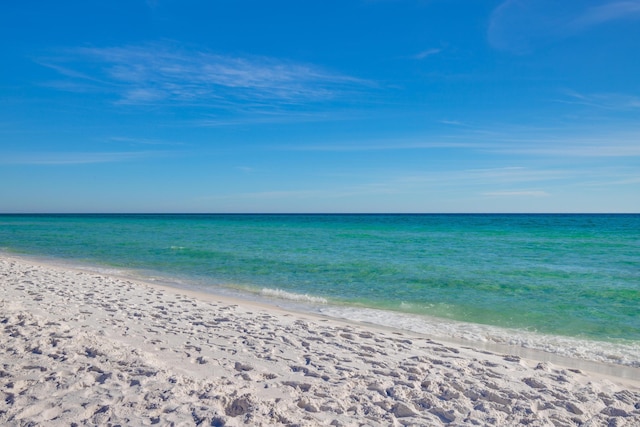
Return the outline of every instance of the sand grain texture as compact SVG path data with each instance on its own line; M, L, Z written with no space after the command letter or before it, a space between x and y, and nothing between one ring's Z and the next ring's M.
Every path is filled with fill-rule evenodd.
M420 336L293 313L251 303L169 289L125 279L3 256L0 263L0 424L12 426L103 425L200 425L205 426L278 425L390 426L413 425L640 426L640 379L620 383L580 371L475 349L436 342Z

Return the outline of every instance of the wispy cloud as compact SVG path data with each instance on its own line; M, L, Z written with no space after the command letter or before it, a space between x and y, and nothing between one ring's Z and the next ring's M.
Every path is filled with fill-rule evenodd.
M364 140L320 142L310 142L302 145L278 145L267 148L271 150L290 151L348 152L398 151L409 150L461 150L468 153L488 153L531 158L530 156L567 158L596 157L640 157L640 130L618 131L603 131L593 132L588 129L560 128L542 128L510 126L506 124L495 124L487 128L474 127L456 123L451 131L445 130L438 134L373 140L369 139Z
M430 56L432 56L438 54L443 50L439 48L432 48L420 52L412 57L415 59L419 59L418 60L424 59Z
M118 47L86 47L69 49L53 57L39 59L39 62L53 69L64 78L67 88L75 84L81 86L89 84L113 95L118 103L135 105L142 104L171 103L229 108L237 104L249 103L257 107L306 104L339 98L371 85L367 81L325 70L318 66L267 57L222 55L200 50L189 50L175 47L168 43Z
M640 19L640 0L625 0L621 1L595 0L590 6L581 1L562 2L562 7L558 7L558 2L554 0L505 0L493 12L490 19L487 36L489 42L494 48L519 53L524 53L551 41L572 36L596 26L624 19Z
M625 1L606 2L602 4L588 8L568 24L570 28L576 31L582 30L597 25L616 20L638 18L640 17L640 0L627 0Z
M75 165L105 163L114 163L125 162L168 155L170 153L154 151L139 151L135 152L79 152L57 153L42 152L42 153L11 153L0 156L0 164L11 165Z
M334 121L344 121L362 118L362 113L355 113L351 111L341 109L325 110L319 107L315 109L292 108L270 104L268 109L261 105L257 106L251 105L238 105L232 108L231 114L215 114L209 115L205 118L196 120L193 123L198 126L207 127L220 127L251 124L309 123L311 122Z
M280 146L274 147L275 150L292 151L308 151L331 152L350 152L373 151L415 150L428 149L458 149L473 148L477 145L471 142L457 141L447 141L443 139L426 139L410 139L371 140L356 142L334 143L330 143L295 145Z
M566 138L542 138L538 140L520 140L521 144L514 143L509 145L505 144L493 147L487 147L486 151L505 154L530 155L550 157L569 157L573 158L588 157L598 158L609 157L640 157L640 146L638 136L630 138L620 137L608 139L606 137L594 138L585 137L583 138L576 137Z
M142 138L137 138L118 136L113 136L108 138L108 142L126 144L132 146L136 146L140 145L145 146L182 146L187 145L183 142L171 141L160 140L156 139Z
M343 199L357 196L394 193L396 191L387 189L386 185L378 184L372 184L370 185L353 186L346 188L307 189L289 190L275 190L228 194L224 195L207 196L200 198L203 200L231 201L236 200L310 200L316 201L320 199Z
M469 179L487 182L499 181L502 182L519 182L542 181L564 179L568 177L572 172L560 169L533 169L520 166L483 169L472 169L464 171L461 175Z
M207 203L213 202L230 210L251 210L258 206L270 210L280 210L282 205L294 206L296 210L313 211L320 207L334 211L354 211L353 200L366 201L378 200L382 197L389 197L396 201L387 209L395 211L455 210L454 206L461 200L475 200L486 199L507 200L514 199L519 203L526 200L536 200L552 195L542 188L563 183L571 179L570 175L562 179L556 177L563 175L562 171L537 170L520 167L477 170L419 171L413 174L405 170L377 170L364 174L360 171L351 171L344 176L344 182L354 183L356 179L360 184L342 185L329 184L324 180L319 180L310 184L301 182L299 187L283 189L273 188L262 191L221 194L202 197L200 202ZM429 202L432 196L441 198L436 205ZM381 211L380 205L371 204L374 211Z
M418 185L427 184L434 184L439 186L472 187L495 186L499 184L507 184L558 181L565 180L575 176L575 171L559 169L542 169L514 166L510 167L479 169L475 169L440 171L424 172L416 174L404 175L397 178L397 182L404 184L414 184Z
M534 205L520 206L522 210L533 209L545 209L544 205L535 205L564 197L568 194L577 194L598 187L609 188L613 185L634 185L639 176L632 170L621 171L616 168L549 169L543 166L539 167L510 166L506 167L479 169L424 170L410 171L403 169L380 169L367 171L346 171L340 177L348 185L336 185L336 180L329 181L322 179L297 183L287 183L284 189L279 183L270 188L267 182L263 191L218 194L202 197L201 201L205 203L213 202L231 210L237 209L250 211L257 206L265 209L278 211L284 205L303 211L313 211L319 207L333 211L353 211L352 200L377 200L381 197L390 197L400 204L392 204L394 210L456 210L457 203L464 201L490 201L491 205L477 205L499 209L509 206L500 203L533 203ZM437 204L431 204L428 200L438 200ZM373 205L376 210L380 211L380 205Z
M608 93L586 94L580 93L573 91L566 91L567 98L558 100L558 102L570 104L584 105L586 106L609 110L629 110L640 109L640 97L635 95L615 93Z
M548 197L550 194L545 191L539 190L517 190L513 191L502 191L488 192L482 193L483 196L492 197Z
M440 123L451 126L466 127L470 127L470 125L458 120L452 120L444 119L439 121Z
M596 178L584 182L585 186L592 187L612 188L615 186L637 186L640 182L640 175L637 170L637 168L631 168L617 167L619 168L605 169L596 174Z

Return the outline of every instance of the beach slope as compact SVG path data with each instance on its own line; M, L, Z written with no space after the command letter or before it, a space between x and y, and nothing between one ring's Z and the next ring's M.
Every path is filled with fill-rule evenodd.
M264 305L153 285L124 278L3 255L0 264L0 425L189 425L218 426L257 425L372 425L554 425L627 426L640 425L640 378L612 378L512 355L439 342L414 334L286 311Z

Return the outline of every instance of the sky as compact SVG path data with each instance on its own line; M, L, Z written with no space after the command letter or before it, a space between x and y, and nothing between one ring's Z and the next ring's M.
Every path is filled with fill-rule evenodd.
M71 0L59 2L23 0L0 3L0 213L91 212L335 213L548 212L640 212L640 0L214 0Z

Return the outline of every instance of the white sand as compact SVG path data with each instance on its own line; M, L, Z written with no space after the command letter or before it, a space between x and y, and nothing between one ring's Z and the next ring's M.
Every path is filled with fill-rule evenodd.
M630 379L607 377L548 363L433 341L419 335L287 312L272 307L183 291L2 255L0 263L0 425L201 425L205 426L270 425L495 425L570 426L640 426L640 370L632 368Z

